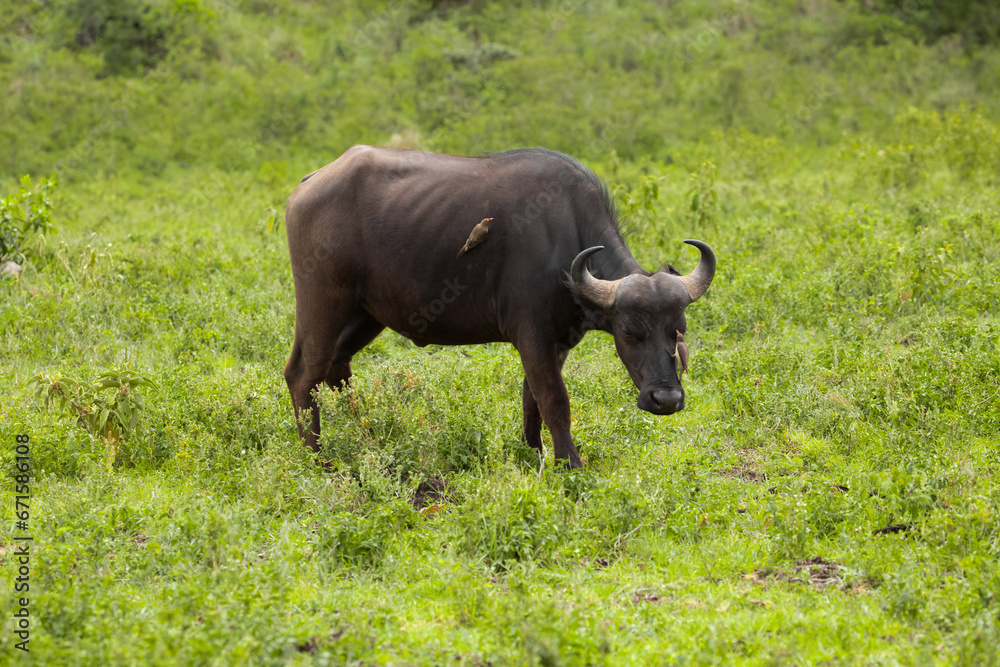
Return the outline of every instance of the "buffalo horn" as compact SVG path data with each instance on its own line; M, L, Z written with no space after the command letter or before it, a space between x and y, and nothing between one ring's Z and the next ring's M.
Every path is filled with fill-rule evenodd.
M685 285L692 301L697 300L706 292L714 277L716 268L716 259L713 249L707 244L698 240L688 239L683 242L697 247L700 251L701 257L698 265L691 273L679 277L680 281Z
M606 309L611 307L614 303L617 289L620 281L610 281L595 278L586 267L587 260L593 254L604 249L604 246L594 246L579 253L571 264L571 277L579 294L594 304Z

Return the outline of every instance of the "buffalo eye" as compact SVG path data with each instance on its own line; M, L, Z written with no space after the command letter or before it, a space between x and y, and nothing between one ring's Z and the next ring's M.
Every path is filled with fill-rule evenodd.
M623 329L623 335L626 340L630 342L638 342L642 341L644 337L641 331L631 330L633 329Z

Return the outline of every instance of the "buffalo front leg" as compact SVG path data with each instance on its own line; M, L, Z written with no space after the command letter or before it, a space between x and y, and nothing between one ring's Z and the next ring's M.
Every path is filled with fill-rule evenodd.
M524 378L522 390L523 424L522 441L537 450L539 454L543 454L541 434L542 418L538 404L529 386L527 377ZM557 353L557 361L560 374L569 350L563 350Z
M525 372L524 413L524 435L526 442L541 451L540 422L544 421L552 437L556 462L571 468L580 468L583 464L575 447L570 431L570 408L568 394L561 376L561 369L566 358L566 351L556 351L554 346L531 346L519 351Z
M523 422L522 441L533 448L538 451L539 455L543 454L541 434L542 417L537 403L525 378L523 382L522 402L523 410Z

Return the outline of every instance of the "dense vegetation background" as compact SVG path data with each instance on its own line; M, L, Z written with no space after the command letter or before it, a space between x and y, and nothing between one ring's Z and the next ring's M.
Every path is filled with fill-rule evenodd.
M0 279L0 458L2 489L0 662L50 664L990 664L1000 661L999 487L1000 373L1000 214L995 206L1000 168L1000 10L995 3L935 0L396 2L309 3L292 0L0 0L0 264L20 271ZM663 419L636 410L634 388L605 334L591 333L571 355L565 371L585 472L553 474L519 443L521 367L509 345L419 349L387 332L356 358L354 386L340 395L323 390L324 439L333 474L317 468L299 444L281 372L291 341L294 301L282 224L282 204L299 179L358 142L469 154L538 145L575 154L608 180L630 228L633 253L648 269L669 262L687 271L697 259L681 239L704 238L720 256L711 292L688 310L692 359L686 411ZM31 655L14 649L16 494L18 433L31 436Z

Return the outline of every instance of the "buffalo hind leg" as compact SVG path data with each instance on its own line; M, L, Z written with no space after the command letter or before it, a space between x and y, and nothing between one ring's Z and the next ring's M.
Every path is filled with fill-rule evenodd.
M373 317L364 310L359 310L354 317L343 330L337 340L332 361L325 380L329 387L333 390L340 390L347 384L352 374L350 362L354 355L374 340L385 327Z
M555 461L571 468L580 468L583 464L575 447L570 431L570 408L568 394L561 375L561 370L567 355L566 350L557 351L555 346L527 346L519 351L525 373L525 391L523 396L524 416L524 438L527 443L541 451L540 425L543 420L552 435Z
M300 338L297 334L292 350L284 371L284 375L292 400L299 436L314 453L319 452L318 439L320 424L318 405L313 394L316 387L323 382L330 363L309 363ZM305 424L306 416L304 412L309 412L309 426Z
M284 373L291 395L300 437L314 453L319 453L320 418L318 406L314 392L324 381L333 389L340 389L351 377L350 361L354 354L374 339L385 328L364 310L357 309L342 327L337 330L327 327L327 336L311 336L307 345L297 329L296 338ZM305 410L310 412L309 425L305 425Z

